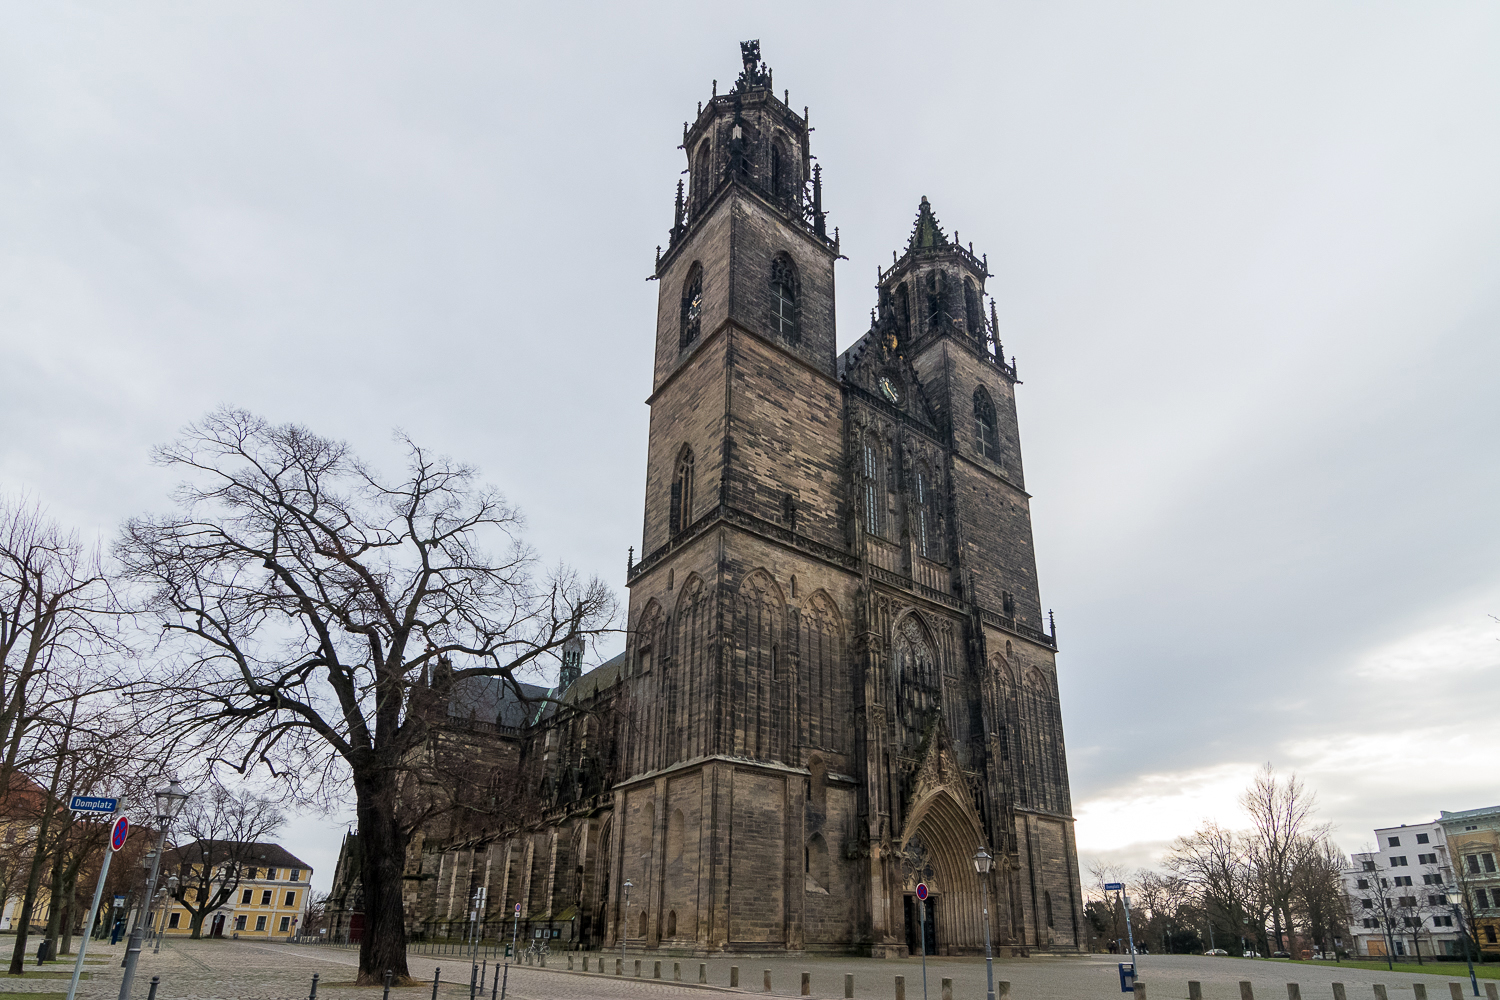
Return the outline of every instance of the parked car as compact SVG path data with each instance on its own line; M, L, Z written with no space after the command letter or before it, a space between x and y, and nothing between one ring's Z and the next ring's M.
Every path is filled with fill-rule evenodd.
M1283 951L1272 952L1270 957L1275 958L1284 958L1288 959L1292 957L1289 952Z
M1227 956L1228 954L1227 950L1216 948L1206 950L1203 954L1207 956Z
M1258 953L1252 950L1247 950L1243 952L1242 957L1247 958L1257 958L1261 957Z

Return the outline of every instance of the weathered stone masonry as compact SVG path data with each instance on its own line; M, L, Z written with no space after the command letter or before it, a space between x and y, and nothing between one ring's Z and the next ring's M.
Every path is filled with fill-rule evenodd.
M990 884L993 943L1016 952L1078 948L1082 907L1058 697L1054 635L1042 618L1016 414L1016 366L1005 358L985 299L986 259L949 239L924 197L906 251L881 275L871 328L841 355L835 349L834 273L839 237L825 225L820 171L812 167L807 119L777 97L754 43L746 43L744 71L730 92L712 97L683 131L689 178L680 190L669 241L656 266L659 294L641 558L629 567L628 648L608 664L560 686L562 707L470 739L506 742L505 771L491 785L509 803L484 830L424 831L409 857L408 911L414 933L454 934L474 885L488 887L487 934L506 937L518 902L525 936L540 932L613 947L627 931L633 946L686 952L824 950L898 956L916 945L912 891L919 880L931 886L936 947L948 954L983 950L979 885L970 859L983 846L998 859Z

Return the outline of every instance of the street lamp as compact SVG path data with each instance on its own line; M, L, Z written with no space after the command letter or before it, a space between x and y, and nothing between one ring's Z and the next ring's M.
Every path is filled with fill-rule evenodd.
M156 819L160 830L159 837L145 893L148 909L154 897L161 859L168 829L180 812L188 797L187 793L174 777L165 788L160 789L155 793ZM143 943L145 930L143 920L133 929L125 958L125 970L117 1000L129 1000L132 985Z
M624 975L624 963L626 956L626 946L628 939L629 915L629 893L634 884L628 880L623 883L624 895L624 910L622 920L621 951L621 974Z
M1464 921L1462 905L1464 901L1464 896L1457 886L1447 886L1445 890L1447 902L1450 904L1457 919L1466 959L1474 997L1480 995L1473 966L1469 935Z
M983 920L986 954L987 988L986 1000L995 1000L990 926L988 914L987 879L993 865L993 857L981 846L972 860L982 889L983 909Z
M169 900L174 897L180 883L179 877L174 874L168 877L166 886L158 890L158 895L162 903L160 914L163 919L163 923L156 926L155 943L152 953L159 953L161 940L165 929L165 921L170 908Z

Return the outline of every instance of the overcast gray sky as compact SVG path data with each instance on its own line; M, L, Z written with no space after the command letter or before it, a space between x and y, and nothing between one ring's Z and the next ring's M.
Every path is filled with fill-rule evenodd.
M1263 760L1307 778L1346 850L1359 849L1372 828L1495 803L1494 748L1500 710L1500 541L1495 518L1500 472L1500 336L1500 7L1492 3L759 4L743 15L730 5L346 4L8 4L0 60L0 490L33 492L63 521L108 538L126 515L165 506L168 484L147 451L217 404L232 403L347 440L377 462L393 458L392 428L477 465L528 513L536 547L622 587L627 546L639 543L655 292L645 278L670 223L683 119L739 72L738 40L755 37L795 107L809 105L831 224L841 228L840 346L866 328L876 267L904 242L920 197L990 261L1005 346L1019 357L1021 419L1044 601L1058 613L1064 715L1082 855L1139 864L1206 815L1239 825L1235 796ZM346 816L300 818L282 840L328 881Z

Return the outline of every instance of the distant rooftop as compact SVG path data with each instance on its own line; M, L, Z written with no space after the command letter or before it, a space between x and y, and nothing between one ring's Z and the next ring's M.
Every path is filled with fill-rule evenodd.
M1440 811L1440 821L1466 820L1495 817L1500 819L1500 805L1461 811Z

